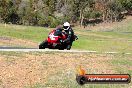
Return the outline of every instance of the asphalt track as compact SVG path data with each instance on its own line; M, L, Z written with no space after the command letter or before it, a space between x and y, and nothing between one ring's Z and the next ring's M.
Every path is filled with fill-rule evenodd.
M39 49L37 48L31 48L19 47L7 46L0 46L0 49Z
M64 52L65 52L69 53L67 52L72 53L99 53L112 54L117 54L120 52L99 52L95 51L81 50L72 50L74 49L68 50L64 50L50 49L45 49L31 48L17 47L1 46L0 47L0 51L8 51L21 52L61 52L59 53ZM132 54L130 53L122 53L125 54Z
M33 51L40 52L67 52L80 53L86 53L84 52L89 53L94 53L97 51L86 51L82 50L84 51L80 50L64 50L50 49L42 49L34 48L30 48L16 47L4 47L6 46L2 47L4 46L0 47L0 51L14 51L18 52L16 51L21 52L35 52Z

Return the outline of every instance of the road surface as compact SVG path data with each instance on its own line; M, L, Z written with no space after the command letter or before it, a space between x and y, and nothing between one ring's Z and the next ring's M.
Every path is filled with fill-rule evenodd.
M31 48L17 47L1 46L0 47L0 51L9 51L22 52L35 52L33 51L40 52L67 52L71 53L69 52L76 53L100 53L100 52L94 51L82 50L74 50L76 49L72 50L64 50L50 49L45 49ZM116 54L120 52L101 52L101 53L109 54ZM130 53L123 53L126 54L132 54Z

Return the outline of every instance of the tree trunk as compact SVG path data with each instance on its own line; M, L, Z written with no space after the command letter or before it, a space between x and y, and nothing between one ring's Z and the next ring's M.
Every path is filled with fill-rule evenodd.
M80 14L80 25L82 28L83 24L83 19L84 19L83 15L83 11L81 9Z
M103 23L105 20L105 13L103 11Z
M81 24L81 26L83 26L83 22L84 18L82 13Z

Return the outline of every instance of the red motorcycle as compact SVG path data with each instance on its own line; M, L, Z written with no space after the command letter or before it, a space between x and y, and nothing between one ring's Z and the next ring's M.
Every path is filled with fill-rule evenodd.
M70 50L71 49L71 45L70 42L61 42L64 40L68 37L66 33L64 32L63 32L56 30L52 30L49 34L47 39L44 41L39 45L39 49L46 49L44 48L55 49L64 50L65 49ZM76 35L75 34L75 39L73 40L77 40L78 39Z

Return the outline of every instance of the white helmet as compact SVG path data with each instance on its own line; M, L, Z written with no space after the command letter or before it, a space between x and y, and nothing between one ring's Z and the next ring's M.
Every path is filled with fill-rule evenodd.
M70 26L71 25L67 22L66 21L63 25L64 30L69 30Z

